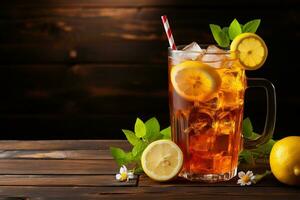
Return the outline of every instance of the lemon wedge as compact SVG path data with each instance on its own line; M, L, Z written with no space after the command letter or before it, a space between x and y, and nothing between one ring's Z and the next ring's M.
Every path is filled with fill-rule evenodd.
M209 66L198 61L186 61L173 67L172 67L170 75L172 84L176 92L182 97L188 100L193 101L199 101L208 100L219 88L221 83L221 79L218 73L213 69Z
M268 50L266 45L262 38L257 35L258 34L250 33L243 33L239 35L232 41L230 48L231 51L235 51L239 52L239 59L244 68L248 70L255 70L261 67L265 62L268 54Z
M177 176L181 169L183 164L183 154L180 148L173 142L169 140L158 140L147 146L142 155L141 160L142 167L145 173L152 179L158 181L165 181L170 180Z

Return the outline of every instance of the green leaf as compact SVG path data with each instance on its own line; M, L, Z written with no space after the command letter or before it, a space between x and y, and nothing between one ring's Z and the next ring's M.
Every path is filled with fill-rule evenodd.
M133 158L131 152L126 152L119 148L114 147L110 147L110 151L113 157L116 161L119 166L124 165L125 165L132 162L133 160Z
M251 21L250 21L246 23L243 27L243 32L248 32L255 33L257 30L260 24L261 20L260 19L256 19Z
M218 44L219 46L224 47L228 47L230 42L229 38L228 37L227 31L228 31L226 27L225 26L222 30L220 26L213 24L211 24L209 25L212 33L215 40Z
M146 127L143 121L138 118L137 119L135 123L134 132L135 130L135 135L139 138L141 138L145 136L146 132Z
M247 118L243 120L243 136L248 139L250 139L252 137L253 129L252 124L249 118Z
M161 131L160 134L163 135L163 139L171 139L171 127L170 126L166 128Z
M228 37L229 38L228 28L229 29L228 27L223 27L222 29L222 33L223 31Z
M234 19L231 23L228 30L229 36L230 39L232 40L238 35L242 33L242 30L240 25L238 21L236 20L238 19Z
M246 150L242 150L244 151L240 152L239 157L240 160L244 161L249 164L253 165L255 163L254 156L251 152L252 151Z
M144 150L147 146L147 143L143 141L139 141L133 148L132 151L132 155L135 160L140 160L140 158Z
M273 146L276 142L275 140L271 139L266 143L264 144L259 146L255 149L254 149L250 151L255 152L261 155L261 156L265 156L269 155ZM261 136L258 134L254 133L252 134L256 136L255 137Z
M225 48L229 46L230 42L228 35L226 32L226 28L225 30L222 30L219 34L220 39L221 37L221 43L218 45Z
M133 146L137 144L140 140L138 137L136 137L135 133L129 130L122 129L122 130L126 137L129 143L133 145Z
M220 45L222 43L222 39L220 37L220 32L222 32L222 30L220 26L213 24L211 24L209 25L214 38L216 42Z
M242 31L243 33L243 28L244 26L245 25L241 24L240 25Z
M143 173L143 169L140 165L138 168L137 166L134 170L134 174L139 174Z
M158 120L154 117L145 122L146 129L146 133L145 138L146 138L150 141L156 140L159 136L160 135L159 130L160 132L160 126Z

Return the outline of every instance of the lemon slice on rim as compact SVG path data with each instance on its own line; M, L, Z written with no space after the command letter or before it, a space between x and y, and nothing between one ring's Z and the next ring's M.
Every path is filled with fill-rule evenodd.
M266 60L268 52L267 46L266 45L262 38L257 35L253 33L243 33L239 35L232 41L230 48L231 51L238 51L239 53L239 59L244 68L248 70L255 70L259 68L263 65Z
M169 140L158 140L154 142L147 146L142 155L141 160L142 167L145 173L152 179L158 181L166 181L171 179L177 176L181 169L183 164L183 154L180 148L173 142Z
M208 100L219 88L221 83L221 79L218 73L213 69L209 66L198 61L186 61L173 67L172 67L170 75L172 84L176 92L182 97L188 100L193 101L199 101Z

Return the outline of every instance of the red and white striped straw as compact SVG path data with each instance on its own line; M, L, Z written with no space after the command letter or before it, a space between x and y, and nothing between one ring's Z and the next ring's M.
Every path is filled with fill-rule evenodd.
M166 15L165 15L161 16L161 17L164 27L166 33L170 46L173 50L177 50L174 40L170 26Z

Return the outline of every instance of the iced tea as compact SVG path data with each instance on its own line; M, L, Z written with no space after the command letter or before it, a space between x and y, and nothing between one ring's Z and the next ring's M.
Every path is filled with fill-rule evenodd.
M169 100L172 134L172 138L180 147L184 154L184 165L180 175L181 176L191 180L202 180L211 182L229 179L236 175L236 172L241 141L241 126L243 118L243 112L244 94L246 87L246 80L245 71L236 58L235 52L224 51L214 47L210 47L199 52L191 51L169 50Z

